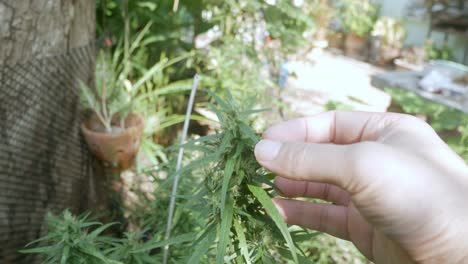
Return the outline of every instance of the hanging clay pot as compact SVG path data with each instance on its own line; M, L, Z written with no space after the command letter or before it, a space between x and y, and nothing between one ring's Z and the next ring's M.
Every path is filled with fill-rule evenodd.
M121 128L119 117L114 117L112 121L112 132L107 132L99 119L94 115L81 125L81 129L87 143L92 153L103 162L104 166L117 171L125 171L133 166L139 149L144 130L144 121L141 115L135 114L131 114L124 120L124 128Z

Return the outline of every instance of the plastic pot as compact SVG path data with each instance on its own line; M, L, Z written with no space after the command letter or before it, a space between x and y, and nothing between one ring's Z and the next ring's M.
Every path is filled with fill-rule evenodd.
M113 130L110 132L106 131L98 118L94 115L92 116L81 125L81 129L87 143L91 151L98 159L102 161L105 167L118 171L123 171L131 168L134 164L140 145L144 130L144 121L141 115L135 114L131 114L124 120L124 128L121 128L119 117L114 117L112 121Z

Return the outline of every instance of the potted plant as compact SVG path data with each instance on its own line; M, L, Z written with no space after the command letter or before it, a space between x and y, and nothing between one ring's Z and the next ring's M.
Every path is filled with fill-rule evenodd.
M311 3L310 10L310 14L313 18L315 23L315 31L313 35L314 42L314 46L318 48L326 48L328 45L328 41L327 37L329 33L330 29L330 25L334 14L334 10L331 5L330 0L315 0Z
M81 129L87 143L92 153L102 161L105 166L120 171L130 168L134 163L136 155L138 152L144 129L144 121L141 115L132 112L133 86L129 80L125 78L125 70L120 73L116 73L116 67L109 66L108 59L103 51L98 58L95 89L92 89L83 82L80 82L82 101L86 107L92 110L92 115L82 123Z
M330 48L332 48L340 50L344 50L344 43L346 34L345 33L342 27L341 22L339 18L335 18L331 20L330 25L330 29L327 34L328 43Z
M405 29L400 22L393 18L387 17L381 17L377 21L371 34L374 38L374 47L376 51L377 59L376 61L380 64L384 65L392 62L395 58L399 57L402 49L404 41L406 37L407 33Z
M342 24L343 28L347 34L345 41L345 53L350 56L355 57L362 57L368 43L368 38L369 34L372 30L378 15L378 8L370 0L343 0L341 8L342 20Z

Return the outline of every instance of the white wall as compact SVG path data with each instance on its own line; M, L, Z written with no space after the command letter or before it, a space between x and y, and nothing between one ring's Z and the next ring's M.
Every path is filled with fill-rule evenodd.
M405 9L410 0L377 0L375 1L381 5L381 15L393 17L403 20L402 21L408 31L408 37L406 41L406 45L423 45L425 42L427 34L429 30L429 20L427 19L422 20L417 18L405 17L406 14ZM463 60L465 46L468 39L461 36L455 35L449 35L449 44L454 50L454 56L458 62L462 62ZM444 33L432 32L432 38L439 47L444 43Z

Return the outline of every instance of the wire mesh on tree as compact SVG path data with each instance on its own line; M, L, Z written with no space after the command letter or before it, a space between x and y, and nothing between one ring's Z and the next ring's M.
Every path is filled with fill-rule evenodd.
M78 211L87 201L90 170L87 150L81 138L79 127L83 117L77 91L78 79L92 84L94 68L94 45L90 45L71 49L66 54L38 59L33 59L13 65L0 65L0 263L31 263L31 260L16 252L28 242L38 237L45 214L49 210L68 208Z

